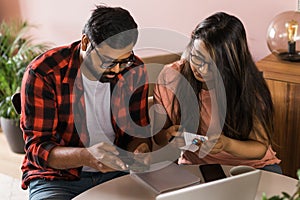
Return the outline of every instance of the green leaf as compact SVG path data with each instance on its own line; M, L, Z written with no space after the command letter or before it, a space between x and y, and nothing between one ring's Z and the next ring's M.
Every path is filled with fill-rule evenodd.
M288 194L289 193L283 192L282 193L284 197L289 199L290 198L292 197Z
M265 192L263 192L262 196L262 200L268 200Z
M7 118L14 119L20 118L18 117L20 116L16 113L10 100L11 96L18 90L20 89L23 76L25 69L30 62L37 56L49 48L48 44L34 44L32 37L28 33L29 29L32 28L26 21L16 21L8 23L3 20L0 24L0 103L1 101L0 110L0 116Z
M281 197L277 195L278 196L274 196L268 199L269 200L284 200L284 198L281 198Z
M262 196L262 200L283 200L283 198L279 198L281 197L279 195L273 196L269 198L267 198L266 193L263 193Z

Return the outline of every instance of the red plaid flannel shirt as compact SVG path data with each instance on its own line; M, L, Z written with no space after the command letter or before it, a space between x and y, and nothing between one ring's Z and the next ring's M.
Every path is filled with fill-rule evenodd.
M89 144L89 138L86 125L83 89L81 75L79 68L81 63L79 59L80 45L79 41L72 44L72 45L55 48L48 51L37 58L28 66L24 75L21 90L22 113L21 114L21 126L24 135L26 152L22 167L23 176L22 179L22 188L26 189L31 179L42 178L49 180L59 179L70 180L75 180L79 178L81 168L62 170L50 168L47 163L49 152L56 146L82 147L86 144ZM112 95L111 104L113 112L112 117L112 125L115 132L115 144L124 149L135 147L142 142L147 142L151 149L149 122L147 107L148 86L146 69L140 59L136 58L134 65L124 70L118 76L118 80L117 84L112 83L111 86L116 95ZM139 138L126 133L133 130L134 124L142 127L143 133L138 133ZM130 100L129 108L125 107L124 98Z

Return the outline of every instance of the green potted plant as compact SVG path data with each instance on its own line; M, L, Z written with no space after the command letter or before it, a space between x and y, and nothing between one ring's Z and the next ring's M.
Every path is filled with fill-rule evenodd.
M0 24L0 113L2 130L6 137L12 151L19 153L24 153L24 143L21 131L19 127L19 114L17 114L11 101L11 97L20 89L22 79L26 66L37 56L49 47L45 44L32 44L32 38L28 35L28 31L31 26L27 22L21 21L15 21L10 23L3 21ZM15 127L18 130L14 130Z

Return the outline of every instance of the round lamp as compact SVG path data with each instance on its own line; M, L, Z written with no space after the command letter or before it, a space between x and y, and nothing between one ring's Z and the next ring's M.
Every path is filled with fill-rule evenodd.
M300 11L288 11L281 13L274 17L269 26L267 33L267 44L270 51L281 59L289 61L300 62L300 26L299 28L300 22Z

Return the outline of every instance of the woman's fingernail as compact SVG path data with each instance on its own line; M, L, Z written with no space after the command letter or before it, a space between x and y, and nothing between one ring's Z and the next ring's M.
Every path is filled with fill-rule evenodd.
M196 138L192 140L192 144L197 145L198 143L198 138L197 140Z

